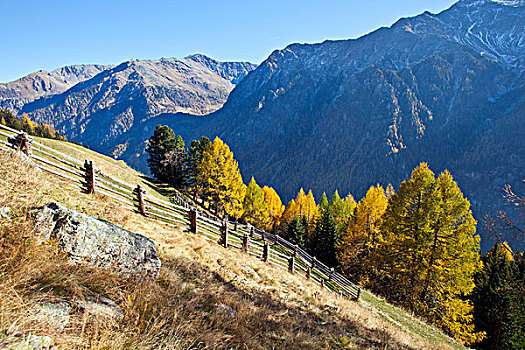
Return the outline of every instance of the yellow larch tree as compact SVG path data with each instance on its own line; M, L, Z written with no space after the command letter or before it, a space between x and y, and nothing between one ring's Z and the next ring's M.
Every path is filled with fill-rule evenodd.
M272 188L267 186L263 186L262 190L264 194L264 199L268 212L269 216L269 220L266 224L264 228L269 231L274 227L279 226L281 218L285 209L279 196L276 191Z
M247 187L243 203L243 214L242 216L246 222L253 224L257 227L262 228L266 226L269 221L269 213L266 205L264 193L253 177L252 178Z
M402 183L397 193L393 194L390 200L381 225L383 237L377 248L370 257L370 262L375 265L379 277L378 282L374 287L392 300L402 303L418 314L437 325L465 344L471 344L483 339L483 334L474 329L471 302L463 297L474 289L474 276L482 267L480 256L480 238L476 233L476 223L470 209L470 202L466 199L448 171L442 172L437 179L426 163L422 163L412 173L411 177Z
M305 219L309 224L313 223L313 222L317 215L318 209L313 195L311 189L306 195L303 188L301 188L298 193L296 199L289 202L283 214L283 222L289 223L295 216L299 219Z
M381 239L380 226L382 222L382 217L387 207L388 202L386 198L384 189L379 184L371 187L366 194L357 205L348 223L346 230L342 232L340 239L336 244L338 260L347 274L364 282L370 278L371 271L366 263L366 259Z
M34 132L35 126L36 126L34 122L24 113L23 116L21 123L22 125L22 130L23 130L29 134L33 134Z
M316 217L318 212L318 210L317 206L315 200L315 199L311 190L309 190L308 195L307 193L304 209L303 207L304 212L303 217L304 215L311 224Z
M198 192L203 193L206 199L214 203L217 211L224 212L237 219L242 215L243 209L243 202L246 190L238 166L238 164L228 146L220 138L216 137L213 142L208 145L203 153L202 161L198 166L198 171L197 182L199 187Z
M281 217L281 224L286 224L290 223L293 219L295 217L297 217L297 205L294 199L292 199L287 205Z

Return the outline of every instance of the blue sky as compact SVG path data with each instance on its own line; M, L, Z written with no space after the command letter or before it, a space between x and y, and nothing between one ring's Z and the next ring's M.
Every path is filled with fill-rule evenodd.
M0 82L10 81L40 69L52 70L65 65L84 63L115 64L131 58L152 59L163 57L182 57L195 53L202 53L219 60L246 60L259 64L274 50L295 42L308 43L320 42L326 39L340 39L355 38L381 27L390 25L401 17L413 16L427 10L436 13L451 6L456 1L444 0L377 0L363 1L351 0L319 1L308 0L296 1L276 0L257 1L215 1L187 0L183 1L153 0L145 1L125 0L0 0L3 34L1 39L0 72Z

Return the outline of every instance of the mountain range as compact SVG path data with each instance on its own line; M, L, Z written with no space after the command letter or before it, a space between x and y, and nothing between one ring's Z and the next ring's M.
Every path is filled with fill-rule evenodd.
M359 199L372 184L399 184L419 162L426 161L436 173L448 168L470 201L476 218L503 207L502 188L507 183L524 192L525 162L525 1L462 0L437 15L427 12L414 17L401 19L388 28L381 28L358 39L329 41L317 44L294 44L274 52L258 67L248 63L219 63L201 55L154 61L130 61L104 70L59 93L16 105L18 113L27 113L32 119L53 124L70 138L125 160L134 167L146 170L144 143L158 123L168 125L187 140L198 138L202 135L221 137L230 145L240 164L245 180L254 175L259 183L272 185L285 201L293 197L300 187L311 188L317 198L324 191L331 194L336 188Z
M182 59L172 58L164 58L157 60L130 60L115 66L96 66L92 65L64 67L50 73L38 72L11 83L3 84L9 89L0 90L0 105L21 114L26 113L32 120L52 125L71 140L79 141L118 158L126 149L128 144L139 140L127 140L122 143L115 143L115 139L124 134L133 127L161 114L188 113L194 115L206 115L219 109L225 102L230 92L241 79L257 66L246 62L219 62L202 55L197 54ZM75 80L76 84L67 84Z
M103 71L113 66L106 65L73 65L60 68L51 72L41 70L9 83L0 83L0 108L8 109L15 112L19 112L24 105L42 97L54 95L64 92L78 83L91 78Z

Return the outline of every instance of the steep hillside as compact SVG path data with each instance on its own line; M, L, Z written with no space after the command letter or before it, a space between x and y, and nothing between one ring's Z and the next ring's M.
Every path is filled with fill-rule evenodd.
M102 65L73 65L60 68L50 72L42 70L28 75L12 82L0 84L0 108L8 109L14 112L19 112L24 105L44 96L49 96L61 93L78 83L91 78L112 66Z
M131 60L123 63L75 86L63 93L29 103L24 105L20 112L26 113L37 122L51 124L69 139L85 143L108 154L119 156L129 147L127 142L116 144L115 139L133 127L140 126L144 121L163 113L190 113L194 115L204 115L215 111L223 105L234 86L249 72L255 68L253 64L241 62L218 62L202 55L194 55L182 59L170 58L163 58L159 60Z
M285 273L253 257L224 248L199 236L187 233L183 229L164 226L125 209L106 196L85 194L52 176L37 170L31 165L0 151L0 208L10 207L12 212L0 216L0 316L3 321L0 326L0 347L5 347L31 334L51 336L60 349L127 349L131 348L150 349L166 348L181 349L242 348L257 349L285 348L290 349L349 349L360 348L381 349L392 347L399 349L464 349L461 345L406 313L365 292L358 303L340 298L314 286L303 277ZM29 210L51 201L57 201L69 207L103 219L154 240L162 262L160 278L152 284L139 284L93 269L72 266L52 243L40 245L31 237L31 224L26 215ZM65 326L50 321L39 316L38 305L46 303L75 305L86 300L105 300L109 298L120 306L121 318L115 319L103 314L94 314L77 307L72 307ZM142 180L141 175L119 162L74 145L54 140L39 140L72 156L95 160L96 164L108 174L125 178L130 184Z
M271 184L286 199L290 199L301 187L312 188L317 198L324 190L331 194L336 188L360 198L369 186L378 182L399 184L420 161L428 161L437 172L449 168L472 203L477 219L501 206L501 187L505 182L520 187L525 174L523 138L525 102L523 93L525 77L525 7L522 1L463 0L439 14L425 13L415 17L401 19L389 28L383 28L356 40L327 41L319 44L294 44L275 52L235 88L223 108L206 119L165 115L149 122L148 128L130 132L129 139L141 141L155 124L165 123L187 138L218 135L232 147L246 178L254 175L260 183ZM121 156L144 169L144 155L140 163L134 159L142 146L137 142L137 147Z

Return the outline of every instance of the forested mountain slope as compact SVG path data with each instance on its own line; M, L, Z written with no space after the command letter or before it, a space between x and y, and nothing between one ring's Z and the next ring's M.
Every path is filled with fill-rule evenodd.
M501 206L501 187L507 183L520 187L525 174L523 138L525 110L524 86L525 78L525 7L522 1L462 0L436 16L428 12L412 18L401 19L389 28L382 28L356 40L327 41L319 44L294 44L275 52L233 90L224 108L205 118L163 115L149 123L149 128L130 132L128 139L147 138L155 124L165 123L187 139L218 135L232 147L246 178L254 175L260 183L271 184L285 198L290 199L300 187L312 188L317 198L324 191L331 193L335 189L360 197L369 186L378 182L399 184L420 161L428 161L437 172L449 168L472 203L477 218ZM141 152L138 148L122 157L140 167L144 160L132 159Z

